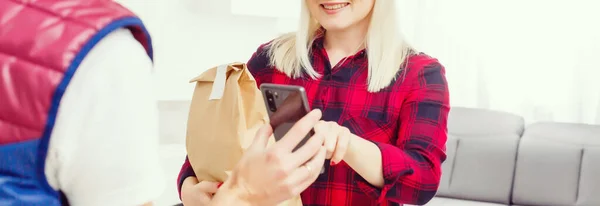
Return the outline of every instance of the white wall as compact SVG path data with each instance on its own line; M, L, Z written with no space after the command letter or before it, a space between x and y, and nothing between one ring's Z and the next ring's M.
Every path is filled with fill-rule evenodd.
M245 14L232 14L232 8L240 8L231 6L231 0L156 0L152 1L136 0L120 0L121 3L136 12L144 21L151 33L155 50L155 67L157 71L157 77L158 95L161 100L182 100L191 99L193 86L187 82L209 68L221 64L236 61L246 62L260 44L267 42L278 34L278 20L274 17Z
M600 0L556 0L552 1L532 0L523 1L519 0L487 1L475 0L423 0L424 6L420 12L424 19L420 23L419 36L424 40L419 47L438 59L446 66L451 94L451 105L490 109L510 112L523 116L527 122L548 121L600 124L600 81L596 81L600 73L600 67L597 60L600 55L600 13L596 12L600 6Z

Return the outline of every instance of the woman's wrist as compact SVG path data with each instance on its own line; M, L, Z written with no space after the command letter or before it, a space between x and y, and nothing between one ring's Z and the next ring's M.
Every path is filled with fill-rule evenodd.
M382 159L381 152L379 148L375 143L368 140L362 138L356 135L352 135L349 143L347 152L344 158L344 160L348 165L350 167L368 182L373 185L380 188L384 186L384 181L382 167Z
M360 146L356 144L362 144L361 140L365 141L364 140L356 135L352 134L350 136L349 144L348 142L348 147L343 159L347 164L351 165L351 163L355 162L357 157L360 156Z

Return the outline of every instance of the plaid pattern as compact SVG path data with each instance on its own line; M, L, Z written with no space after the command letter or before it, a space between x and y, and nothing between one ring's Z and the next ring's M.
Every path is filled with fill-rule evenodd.
M269 61L264 44L248 62L248 66L258 83L272 83L305 86L311 107L323 110L323 120L336 122L348 128L355 134L373 142L381 149L385 184L383 188L374 187L364 180L343 161L333 167L326 163L326 172L318 178L316 182L301 194L304 205L311 206L333 205L346 206L424 204L435 195L441 175L441 164L445 159L445 145L447 137L447 118L449 110L449 98L444 68L437 60L424 54L414 54L410 56L405 70L399 72L399 78L388 87L376 93L367 92L367 58L364 50L350 57L332 69L320 37L314 43L312 55L313 66L323 77L317 80L305 78L293 79L267 65ZM180 182L191 172L187 160L180 175Z

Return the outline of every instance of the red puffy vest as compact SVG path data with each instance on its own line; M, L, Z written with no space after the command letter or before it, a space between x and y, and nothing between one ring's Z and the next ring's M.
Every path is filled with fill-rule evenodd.
M128 10L111 0L0 0L0 206L23 205L65 205L67 201L61 200L59 191L53 190L46 180L44 170L48 145L61 99L71 79L88 52L104 37L112 31L122 28L129 28L139 42L146 48L148 54L152 59L152 50L150 37L141 20Z

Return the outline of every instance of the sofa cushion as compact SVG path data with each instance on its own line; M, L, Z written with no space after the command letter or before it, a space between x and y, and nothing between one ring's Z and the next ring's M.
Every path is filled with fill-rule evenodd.
M459 138L453 135L449 135L447 140L446 147L446 153L447 157L445 161L443 162L442 167L442 175L437 193L438 196L451 196L450 189L450 181L452 176L455 157Z
M450 197L509 204L515 163L515 158L519 139L519 135L491 135L486 137L478 136L470 137L465 135L459 139L449 186L450 193Z
M452 108L449 118L449 136L447 144L447 158L442 167L442 178L437 196L508 204L510 200L516 153L520 136L524 127L522 118L511 114L480 109Z
M424 205L427 206L501 206L506 204L501 204L485 202L472 201L448 198L435 197L428 203Z
M523 205L600 205L600 174L600 135L600 126L559 123L537 123L528 127L523 136L519 148L512 201L516 204Z

